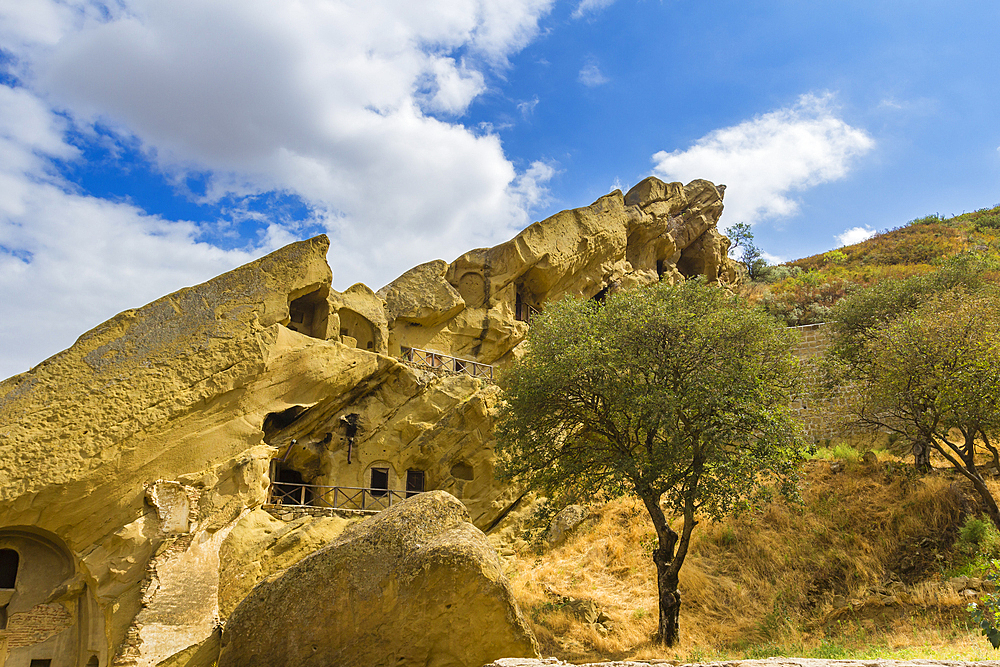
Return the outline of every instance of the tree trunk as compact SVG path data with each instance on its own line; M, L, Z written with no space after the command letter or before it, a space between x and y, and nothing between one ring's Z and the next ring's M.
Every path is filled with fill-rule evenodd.
M681 605L681 598L678 588L680 569L685 559L690 541L691 533L695 525L693 497L686 504L681 536L671 529L659 505L659 495L641 496L658 535L658 547L653 553L653 560L657 570L659 617L657 640L667 646L675 646L679 639L679 613ZM697 481L691 487L697 490Z
M925 442L918 441L913 444L912 450L914 457L914 462L915 468L919 473L924 474L928 473L931 469L930 457L931 447Z
M681 598L678 590L678 575L672 566L672 554L666 551L662 547L656 549L653 554L653 558L657 571L659 614L658 639L667 646L676 646L679 634L679 614L681 603ZM675 532L673 540L677 541Z

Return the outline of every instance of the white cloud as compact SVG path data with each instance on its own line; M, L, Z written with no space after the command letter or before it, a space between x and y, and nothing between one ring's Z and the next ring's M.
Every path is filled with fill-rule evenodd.
M68 338L121 310L214 275L291 238L291 231L272 221L266 236L242 250L224 251L207 244L197 224L162 220L131 205L82 196L53 175L51 159L76 159L76 149L65 140L68 124L83 130L97 122L137 145L178 182L190 173L208 174L207 201L276 191L302 197L332 236L330 259L338 288L362 280L377 288L411 266L439 256L449 260L473 246L497 243L528 222L529 208L543 201L554 167L536 162L521 174L506 157L497 135L454 122L487 87L487 77L536 35L538 22L555 0L368 0L362 3L286 0L7 0L0 4L0 42L13 57L5 65L26 88L0 87L2 160L0 170L0 316L4 321L0 349L20 351L2 355L0 375L18 371L71 342Z
M50 111L27 90L0 86L0 195L0 322L0 378L20 372L72 343L82 333L120 310L140 305L185 285L197 283L234 267L267 250L277 247L285 238L263 239L255 249L225 251L199 241L198 226L185 222L170 222L148 215L133 206L80 195L51 173L48 157L71 159L77 150L62 139L65 121Z
M578 80L583 84L589 87L594 87L602 85L610 81L601 71L599 67L596 63L592 62L584 66L580 71L578 75Z
M615 0L581 0L571 16L578 19L590 14L598 13L613 4Z
M527 118L532 115L539 102L539 98L535 96L530 100L519 102L516 106L518 110L522 115L523 117Z
M863 241L875 235L876 231L866 226L858 226L846 230L842 233L834 236L841 246L852 245Z
M854 159L871 150L875 143L865 131L851 126L836 116L832 95L808 95L801 96L795 105L767 113L734 126L712 131L687 150L670 152L660 151L653 156L655 174L666 179L688 181L697 177L727 185L725 218L728 223L744 221L751 224L762 219L794 215L799 209L799 203L788 194L845 177Z

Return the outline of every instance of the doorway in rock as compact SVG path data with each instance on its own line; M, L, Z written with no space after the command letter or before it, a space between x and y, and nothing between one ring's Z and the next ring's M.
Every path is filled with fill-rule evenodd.
M405 489L407 498L422 492L425 490L425 472L420 470L407 470Z
M389 486L389 468L376 468L371 468L370 485L370 492L373 497L383 497L387 495Z
M0 549L0 589L14 589L16 585L16 580L20 558L18 552L13 549Z
M275 461L272 475L271 502L275 504L300 505L311 505L313 497L313 490L305 482L301 473L285 465L279 461Z

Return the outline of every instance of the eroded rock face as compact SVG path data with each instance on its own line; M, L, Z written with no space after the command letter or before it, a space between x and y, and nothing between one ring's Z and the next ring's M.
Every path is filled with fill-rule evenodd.
M418 495L360 524L349 527L337 540L270 580L256 587L229 617L223 637L219 667L263 667L336 665L349 667L437 665L441 667L480 665L503 656L538 656L537 644L515 603L497 557L483 534L470 523L468 512L459 501L441 490Z
M665 183L651 176L624 195L618 190L583 208L564 211L528 227L510 241L493 248L472 250L449 264L440 261L424 264L408 271L377 293L386 301L390 355L406 347L426 349L488 363L502 362L524 337L531 313L543 308L545 303L567 295L583 298L599 297L602 292L667 280L673 282L685 276L704 275L711 281L732 282L736 279L735 265L727 256L729 241L715 229L722 210L722 190L706 180L696 180L685 186L678 183Z
M723 282L733 278L727 240L714 229L722 208L720 190L702 180L685 186L648 179L625 195L617 191L584 208L561 212L494 248L474 250L448 264L440 259L414 268L377 293L359 283L341 293L332 289L326 236L296 243L212 280L122 313L81 336L71 348L0 384L0 543L57 555L66 566L23 578L10 598L12 628L44 613L66 620L55 635L7 642L12 658L27 664L43 641L60 643L59 660L125 665L198 664L216 649L218 625L256 582L304 557L340 533L339 523L320 519L279 526L256 510L270 498L272 472L288 471L304 482L327 487L374 487L376 477L398 494L372 498L403 498L407 488L447 490L465 503L474 524L486 530L522 498L494 480L492 418L498 389L484 380L403 363L394 357L402 346L420 347L491 363L512 358L528 329L532 311L565 294L589 299L610 290L698 273ZM451 531L458 537L475 533L463 521Z

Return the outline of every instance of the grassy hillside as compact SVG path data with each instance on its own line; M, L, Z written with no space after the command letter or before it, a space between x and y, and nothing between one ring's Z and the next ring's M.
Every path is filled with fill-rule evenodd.
M912 221L900 227L882 232L863 242L766 269L762 281L746 286L752 298L761 299L770 311L792 325L809 324L824 321L830 307L855 285L867 286L884 279L902 278L932 271L936 263L947 257L966 252L978 254L993 259L1000 268L1000 205L949 218L932 215ZM1000 282L1000 270L993 277Z
M1000 555L1000 535L975 516L975 501L965 483L943 467L920 479L907 466L883 453L878 464L863 464L849 449L843 470L835 473L829 461L810 461L804 471L802 504L774 503L756 514L721 523L704 522L695 529L695 543L681 573L681 645L677 651L662 649L649 642L656 628L655 572L650 556L656 538L643 506L635 501L617 500L593 507L594 515L561 547L542 551L522 545L507 561L507 572L546 654L578 662L597 659L662 658L689 661L789 655L820 657L931 657L961 659L996 659L996 653L976 630L969 628L965 608L970 598L948 581L955 576L974 574L988 556ZM579 603L565 598L596 602L608 618L596 625L580 617Z

